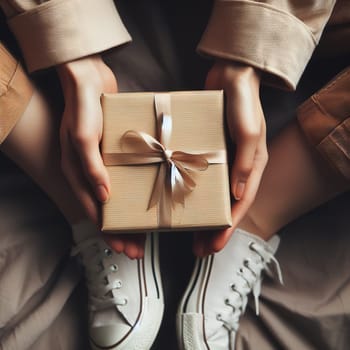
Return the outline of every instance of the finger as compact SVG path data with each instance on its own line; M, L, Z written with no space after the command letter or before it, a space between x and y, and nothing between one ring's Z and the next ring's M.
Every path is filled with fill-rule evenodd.
M268 158L265 138L263 136L259 142L257 153L253 169L247 182L245 193L241 199L233 204L231 209L232 221L232 227L228 229L220 231L210 236L211 241L206 243L207 250L205 250L205 254L209 254L221 250L227 243L235 229L247 213L253 202L257 193L261 180L263 172L267 163Z
M82 171L79 165L78 157L74 153L73 146L72 146L67 133L60 132L61 148L61 165L63 173L64 173L71 188L82 205L88 216L97 224L99 220L98 216L98 208L93 196L90 190L89 185L86 180L82 175Z
M234 92L228 92L234 94L229 98L227 100L227 116L230 130L236 144L236 150L233 168L231 174L231 191L236 200L240 200L244 193L247 182L253 168L259 141L263 136L264 138L265 130L262 124L264 124L264 117L260 108L252 107L251 105L251 101L246 101L242 98L237 101L241 101L240 105L235 103L236 100Z
M131 241L130 241L125 244L125 245L124 253L131 259L136 259L139 255L139 248L138 246L135 242Z
M200 257L204 257L207 255L209 250L206 247L210 244L212 239L211 236L216 234L216 232L214 231L207 231L203 232L195 232L193 236L193 252L195 256ZM210 254L211 252L215 252L210 249Z
M110 183L108 174L103 162L100 151L98 138L94 135L92 136L86 133L74 137L74 143L76 150L79 155L83 170L98 200L103 203L107 202L109 198L110 187Z
M248 202L242 200L234 204L231 212L234 219L235 217L234 223L233 221L233 226L224 230L219 231L215 232L211 235L203 245L202 250L202 255L205 256L214 253L218 252L223 249L231 237L234 232L237 225L244 215L241 213L245 213L250 206Z
M256 150L256 144L255 139L251 138L246 138L244 142L240 142L237 146L234 164L232 168L231 177L231 190L234 197L238 201L242 199L246 190L248 180L250 176L253 169Z
M256 154L252 171L247 182L246 189L242 198L238 201L233 204L231 212L232 216L232 220L233 226L237 226L246 214L253 202L257 193L262 177L264 170L266 166L268 157L265 138L263 136L259 142Z
M125 253L129 258L134 259L138 259L143 257L144 255L144 248L146 235L144 234L136 234L138 235L132 234L133 235L127 234L129 235L125 235L126 245L125 249Z
M107 244L114 250L118 253L125 253L129 258L134 259L141 259L144 255L145 234L122 234L114 235L104 234L103 236Z
M260 184L263 172L265 168L268 158L267 154L266 141L264 136L262 136L259 141L254 167L247 182L247 187L243 197L240 200L233 204L231 211L232 219L232 227L224 230L213 232L200 232L195 234L194 239L193 248L195 255L202 257L219 251L224 248L228 241L231 237L235 229L246 214L254 200Z
M103 234L103 238L105 241L115 252L120 253L124 252L124 248L125 248L124 244L124 240L118 235Z

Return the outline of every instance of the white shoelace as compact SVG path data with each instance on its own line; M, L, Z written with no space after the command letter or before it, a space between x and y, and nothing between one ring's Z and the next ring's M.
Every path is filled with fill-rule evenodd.
M122 288L122 281L116 278L116 273L118 270L118 265L111 259L115 253L103 243L101 238L93 237L78 243L72 250L71 255L74 256L79 255L85 268L85 273L86 281L89 293L89 309L92 311L98 311L117 305L121 306L127 304L127 298L119 296L115 296L113 291Z
M271 262L274 264L278 277L280 283L283 284L282 273L278 262L272 253L271 253L262 246L252 241L249 245L249 249L256 253L256 259L244 259L243 264L237 272L237 278L235 279L235 283L231 284L232 295L224 301L227 306L232 308L232 312L223 314L217 314L217 320L220 321L229 333L230 348L233 346L234 338L239 326L239 321L241 314L245 311L248 300L248 296L251 291L254 297L256 314L259 315L259 298L261 291L261 273L264 269L271 273L270 267L268 266Z

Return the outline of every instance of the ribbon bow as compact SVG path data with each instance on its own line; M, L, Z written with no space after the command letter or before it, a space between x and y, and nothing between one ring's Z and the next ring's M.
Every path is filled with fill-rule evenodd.
M155 100L158 140L152 136L144 132L140 131L129 130L122 136L121 141L122 149L123 153L111 154L103 154L105 165L138 165L159 163L158 173L153 188L148 207L148 210L159 203L159 214L160 226L171 227L171 212L176 203L181 203L184 207L185 199L185 195L193 191L196 185L194 178L194 172L201 171L208 169L209 163L224 163L226 160L226 154L224 150L197 154L188 153L180 151L173 151L168 148L172 132L172 118L170 114L170 94L155 94Z

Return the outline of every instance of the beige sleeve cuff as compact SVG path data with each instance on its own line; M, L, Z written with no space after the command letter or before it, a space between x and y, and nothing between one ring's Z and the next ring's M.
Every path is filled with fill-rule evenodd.
M211 18L204 34L198 46L198 51L201 53L226 59L230 59L251 65L264 71L263 82L280 88L295 89L307 63L310 58L317 43L316 39L311 31L301 20L290 14L266 4L243 1L225 1L215 1Z
M51 0L40 5L33 9L15 16L9 19L9 25L16 37L21 48L29 71L33 71L62 63L92 54L129 42L131 38L123 24L112 0Z

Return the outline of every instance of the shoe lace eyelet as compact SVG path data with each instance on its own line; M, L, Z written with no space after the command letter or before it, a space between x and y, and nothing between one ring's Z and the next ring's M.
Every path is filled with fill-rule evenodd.
M222 321L222 315L221 314L217 314L216 317L216 318L218 321Z
M110 269L112 272L116 272L118 270L118 266L116 264L112 264L111 266L110 264Z
M107 248L105 248L104 251L104 255L107 257L111 257L112 256L112 252L111 249Z
M114 288L112 289L120 289L122 286L122 281L121 280L117 280L116 282L115 280Z
M224 304L232 308L233 312L235 312L236 308L235 306L231 304L229 299L227 297L224 302L226 303Z
M235 291L236 287L237 286L233 283L231 284L230 285L231 290Z

